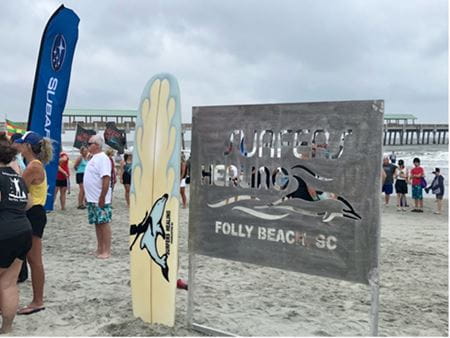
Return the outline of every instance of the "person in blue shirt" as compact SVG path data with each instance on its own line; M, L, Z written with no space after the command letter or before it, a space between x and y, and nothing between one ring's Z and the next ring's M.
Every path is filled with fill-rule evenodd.
M83 182L84 174L89 158L89 153L86 146L82 146L80 149L80 156L76 160L74 164L74 168L76 172L76 182L79 186L78 205L77 209L86 209L85 193L84 188Z

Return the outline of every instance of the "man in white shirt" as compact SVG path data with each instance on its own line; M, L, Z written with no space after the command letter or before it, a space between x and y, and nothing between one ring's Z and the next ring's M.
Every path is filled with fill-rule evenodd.
M102 259L109 258L111 253L111 228L110 224L112 217L112 213L111 202L112 194L110 181L112 169L110 160L106 154L102 152L103 140L100 135L94 135L89 139L88 146L89 152L93 155L87 164L83 180L87 202L88 216L89 224L95 224L97 240L97 246L96 257Z

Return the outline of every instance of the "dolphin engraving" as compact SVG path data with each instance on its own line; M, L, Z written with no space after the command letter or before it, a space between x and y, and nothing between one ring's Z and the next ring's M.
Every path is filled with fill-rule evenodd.
M307 186L306 182L300 177L294 174L293 176L297 182L297 189L279 199L265 206L256 206L255 209L265 209L270 207L274 207L277 209L283 209L302 214L309 215L321 216L324 223L327 223L331 221L336 217L344 217L356 220L360 220L361 216L357 213L351 204L341 196L339 196L335 193L321 191ZM338 204L340 211L325 211L316 213L306 210L300 209L290 206L281 206L282 203L288 200L292 200L294 199L298 199L310 202L317 202L323 200L335 200ZM302 169L320 181L332 181L332 179L319 176L305 166L297 165L291 169Z
M140 249L146 249L150 257L156 264L160 266L163 275L166 280L169 281L168 275L169 269L167 262L168 254L166 253L160 256L156 247L158 235L165 239L165 233L164 228L161 223L165 208L168 198L168 194L165 194L157 200L153 205L150 213L147 211L142 221L136 225L134 224L130 226L130 235L137 235L130 247L130 251L131 251L135 243L140 235L143 234L140 243Z

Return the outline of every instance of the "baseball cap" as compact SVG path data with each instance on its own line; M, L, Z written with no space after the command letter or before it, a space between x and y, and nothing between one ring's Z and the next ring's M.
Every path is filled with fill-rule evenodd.
M39 143L43 138L38 133L31 131L27 131L22 137L15 140L14 142L17 143L21 144L22 143L27 143L33 145L35 145Z
M433 174L438 173L440 173L440 168L435 168L435 171L432 172Z
M15 142L16 140L21 138L24 135L20 133L14 133L10 138L11 142Z

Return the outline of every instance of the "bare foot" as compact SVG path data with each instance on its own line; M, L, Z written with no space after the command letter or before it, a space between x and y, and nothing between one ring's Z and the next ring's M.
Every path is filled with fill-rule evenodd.
M99 259L108 259L110 256L110 254L99 254L95 256Z
M12 326L5 326L1 328L0 329L0 334L6 334L11 332L12 330Z

